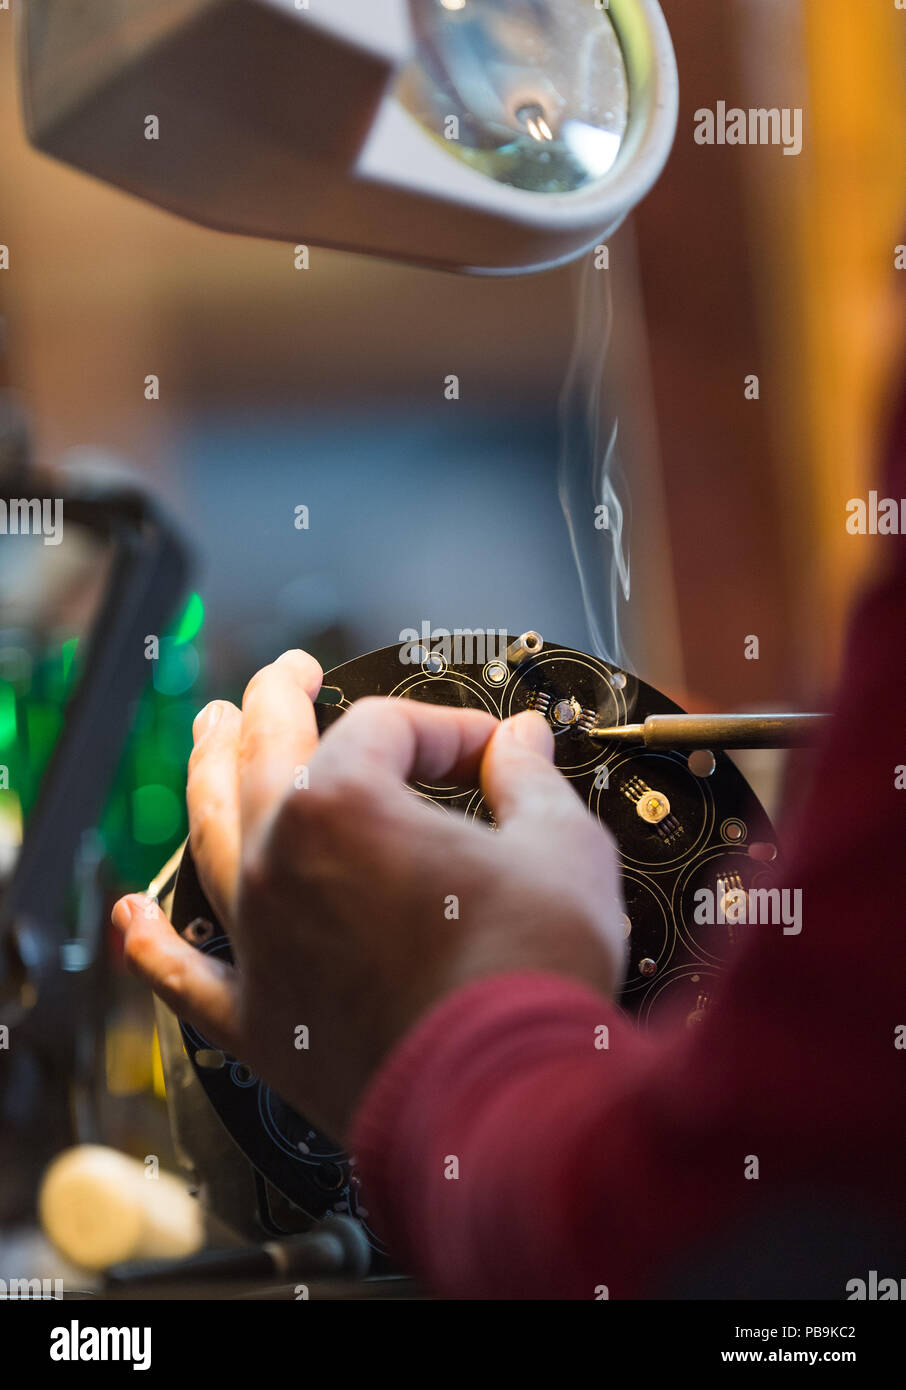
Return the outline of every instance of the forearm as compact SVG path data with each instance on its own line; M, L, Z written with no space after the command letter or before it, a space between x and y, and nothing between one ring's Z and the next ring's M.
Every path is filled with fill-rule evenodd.
M595 1297L594 1285L607 1282L606 1259L589 1213L600 1192L593 1170L576 1185L570 1171L589 1125L608 1113L613 1116L646 1075L654 1051L602 996L563 976L527 973L495 976L455 992L427 1015L386 1063L357 1116L352 1144L364 1175L365 1200L401 1264L420 1273L434 1291L453 1297Z
M803 924L799 937L758 926L726 975L721 1000L704 1026L645 1040L600 997L558 976L497 976L448 998L410 1033L373 1083L359 1111L353 1140L383 1228L399 1260L438 1292L456 1296L595 1296L600 1285L619 1296L662 1291L706 1248L735 1237L757 1248L762 1219L786 1209L834 1212L842 1192L866 1219L905 1220L895 1155L906 1140L901 1056L894 1044L901 1008L903 966L901 842L906 825L906 790L897 785L897 768L905 765L906 645L906 538L890 537L883 578L857 609L847 647L835 719L793 836L783 883L802 892ZM906 495L906 410L900 409L885 482L892 495ZM601 1025L609 1030L608 1047L595 1047Z

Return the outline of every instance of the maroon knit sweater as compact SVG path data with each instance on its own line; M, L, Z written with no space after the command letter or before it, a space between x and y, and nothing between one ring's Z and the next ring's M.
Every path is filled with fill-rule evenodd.
M858 605L849 634L834 718L785 855L784 885L802 890L802 934L784 935L781 927L754 926L725 977L721 997L703 1024L642 1036L598 993L564 977L538 972L493 976L448 995L417 1023L382 1066L358 1109L352 1141L369 1207L399 1262L434 1292L447 1297L846 1296L847 1279L906 1272L906 789L896 789L897 768L906 765L906 537L888 535L875 542L887 551L884 577ZM906 498L906 390L896 420L882 495ZM609 1049L595 1047L596 1027L610 1028Z

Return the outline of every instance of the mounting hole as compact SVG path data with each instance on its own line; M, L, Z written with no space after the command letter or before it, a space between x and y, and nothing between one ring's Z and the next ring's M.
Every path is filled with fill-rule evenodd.
M744 839L747 833L745 825L740 820L730 819L725 822L721 828L722 837L728 841L738 843Z
M326 1191L337 1191L343 1187L345 1179L343 1169L337 1164L329 1162L320 1165L315 1171L314 1177L317 1184Z
M509 677L509 671L507 666L501 661L492 661L485 666L483 670L483 678L487 684L498 687L505 684Z
M711 776L716 767L716 758L710 750L703 749L693 751L688 755L687 762L689 769L695 776L703 779Z
M624 689L627 683L627 678L623 672L615 671L610 674L610 683L614 689L620 690Z
M182 934L185 939L197 946L203 945L214 936L214 925L207 919L197 917L190 922Z

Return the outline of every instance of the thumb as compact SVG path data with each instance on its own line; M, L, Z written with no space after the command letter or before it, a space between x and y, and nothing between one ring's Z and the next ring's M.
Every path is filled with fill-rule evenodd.
M501 722L486 746L481 765L481 783L484 794L501 828L522 821L536 823L543 818L560 820L565 816L582 815L583 808L572 788L553 764L554 738L548 722L537 712L525 711Z

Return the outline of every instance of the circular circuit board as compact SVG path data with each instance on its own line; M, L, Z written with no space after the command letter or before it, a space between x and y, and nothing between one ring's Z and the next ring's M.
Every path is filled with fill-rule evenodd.
M648 715L680 712L679 706L631 674L581 652L548 644L521 660L507 659L505 642L496 654L468 649L468 660L452 661L435 650L404 645L382 648L327 671L315 713L322 733L360 697L375 695L486 710L500 719L532 708L546 717L555 735L555 762L587 807L615 836L621 863L627 967L619 1006L643 1028L669 1021L692 1028L704 1019L716 995L722 966L747 927L734 925L733 903L753 888L770 887L778 864L775 834L765 812L734 763L721 752L650 751L624 742L608 744L589 738L590 728L642 722ZM182 1023L183 1040L200 1082L227 1130L256 1170L294 1205L315 1219L339 1211L360 1218L376 1249L381 1248L368 1223L367 1200L349 1156L272 1092L242 1061L220 1053L192 1027ZM229 941L204 896L187 848L178 873L171 912L173 926L202 950L231 960ZM493 813L476 786L415 784L413 789L449 811L495 827ZM702 922L696 909L705 888L718 908L713 923Z

